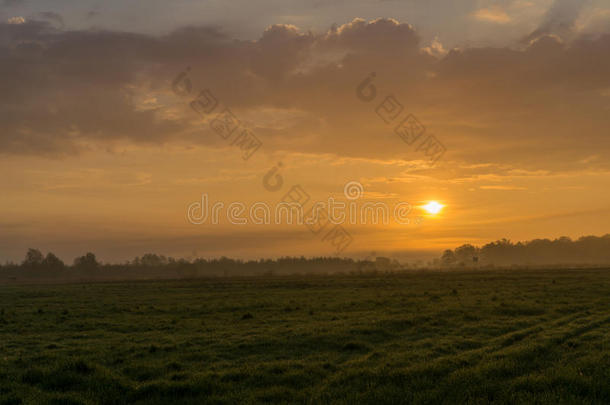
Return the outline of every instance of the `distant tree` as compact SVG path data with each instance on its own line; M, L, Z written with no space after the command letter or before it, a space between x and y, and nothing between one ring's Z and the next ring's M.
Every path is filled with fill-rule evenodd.
M444 266L450 266L456 263L456 259L455 255L453 251L448 249L444 251L443 255L441 257L441 264Z
M23 266L28 267L37 267L41 265L43 263L44 257L40 250L36 249L30 248L27 252L24 260L22 264Z
M94 253L89 252L83 256L77 257L74 261L74 267L83 270L93 270L98 268L99 264Z
M454 254L455 252L455 257L457 262L462 265L468 265L473 264L474 258L477 254L477 249L473 245L467 244L459 247L455 249Z
M51 270L60 270L64 268L65 266L64 262L57 257L57 256L50 252L49 252L44 259L42 263L43 267L47 268Z
M160 256L155 254L149 253L147 253L142 256L138 261L140 265L145 266L162 266L168 264L168 261L166 257L162 255Z
M554 240L546 239L535 239L530 241L513 243L509 240L503 239L489 243L479 248L468 245L464 245L455 249L454 255L457 262L470 263L470 259L476 263L480 261L483 265L556 265L575 264L579 265L610 264L610 235L598 236L583 236L576 241L564 236ZM451 261L448 253L447 257L443 261Z

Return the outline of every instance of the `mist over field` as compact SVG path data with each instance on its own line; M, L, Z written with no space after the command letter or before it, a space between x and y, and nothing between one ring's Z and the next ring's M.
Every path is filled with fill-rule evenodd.
M514 243L504 239L478 247L468 244L460 246L452 250L445 250L440 257L427 261L401 262L396 259L380 256L370 256L359 259L328 257L288 257L275 259L239 260L225 257L209 259L202 258L180 259L149 253L125 263L100 263L94 253L88 253L75 259L72 265L67 265L50 251L45 256L39 249L29 249L23 261L18 264L8 263L0 266L0 282L8 283L25 282L49 282L53 283L93 281L174 279L179 278L206 278L255 276L259 277L364 274L372 274L411 271L434 271L465 270L482 271L492 269L512 268L549 269L600 267L610 266L610 234L602 237L586 236L574 241L566 237L553 240L543 239Z

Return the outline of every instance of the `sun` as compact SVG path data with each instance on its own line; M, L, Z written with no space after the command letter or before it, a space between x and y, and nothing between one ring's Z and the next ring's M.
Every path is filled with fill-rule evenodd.
M423 209L430 214L434 214L432 215L438 214L443 208L445 206L435 201L431 201L427 204L422 206Z

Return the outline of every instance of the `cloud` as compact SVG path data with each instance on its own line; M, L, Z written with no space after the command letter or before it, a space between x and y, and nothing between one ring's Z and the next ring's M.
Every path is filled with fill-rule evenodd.
M269 27L265 30L262 36L258 41L254 51L252 68L254 73L262 77L269 78L279 78L291 73L295 73L296 68L302 64L313 41L313 36L310 34L301 34L294 25L277 24Z
M2 5L6 7L14 7L23 5L26 3L25 0L3 0Z
M407 23L401 23L394 19L388 19L380 18L368 22L360 18L356 18L350 22L334 28L329 31L323 38L325 43L349 50L364 52L386 52L391 51L397 53L413 51L419 44L419 37L412 26Z
M525 190L528 188L516 186L500 185L484 185L479 187L480 189L485 190L497 190L510 191Z
M610 9L591 8L583 12L575 22L573 27L576 31L585 35L595 35L606 32L610 32Z
M426 52L431 55L437 57L441 57L446 55L448 51L444 48L443 44L439 41L438 37L435 37L431 42L429 46L422 48L424 52Z
M64 22L63 18L60 14L53 12L48 11L44 12L40 12L36 15L42 19L42 20L46 20L57 23L60 27L64 27Z
M17 16L16 17L12 17L7 20L7 23L14 25L23 24L27 21L23 18L25 17Z
M303 32L293 25L271 25L254 41L235 40L216 27L185 27L162 36L106 31L65 31L44 21L30 20L20 25L0 24L0 73L5 77L0 94L0 153L58 156L84 152L93 144L124 142L159 145L174 143L227 146L207 125L212 117L201 118L187 106L191 98L180 98L171 92L171 80L188 65L194 92L207 88L264 142L264 152L285 151L369 159L417 161L423 157L394 133L395 122L387 125L376 112L380 103L391 94L402 105L403 114L412 113L445 144L452 159L477 164L484 157L487 162L522 164L532 170L549 166L558 169L610 148L604 129L610 125L603 90L610 88L610 35L576 39L568 44L551 35L540 36L523 50L503 48L465 48L446 51L438 41L424 47L412 25L391 19L364 20L356 19L319 34ZM356 97L355 88L370 72L376 72L377 99L366 104ZM604 159L590 164L604 165Z
M473 13L473 17L478 20L482 21L495 23L502 24L510 23L512 20L510 16L506 12L500 8L496 7L492 8L484 8L477 10Z
M540 25L531 33L521 40L524 43L529 43L534 40L546 35L553 34L565 39L571 36L575 24L581 12L589 2L589 0L576 1L572 0L555 0L545 15Z

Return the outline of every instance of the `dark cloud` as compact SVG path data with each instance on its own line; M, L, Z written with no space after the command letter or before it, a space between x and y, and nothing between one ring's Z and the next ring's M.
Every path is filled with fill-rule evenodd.
M379 19L369 22L358 18L349 23L345 24L340 27L332 29L323 39L327 42L333 44L344 49L368 52L390 52L399 55L405 52L416 50L419 43L419 37L411 25L391 19Z
M41 12L37 13L37 17L43 20L47 20L56 23L61 27L65 26L63 18L60 14L53 12L47 11L45 12Z
M386 95L394 94L407 112L413 113L444 142L455 158L470 160L509 159L506 150L517 151L511 158L529 165L563 162L607 150L610 141L603 134L610 123L608 116L610 77L610 36L575 40L567 44L550 35L541 35L522 51L505 48L470 48L454 50L441 59L422 51L418 34L411 25L384 18L369 22L358 19L320 34L304 33L289 25L271 25L257 41L233 40L216 27L186 27L161 37L110 31L65 31L39 20L17 25L0 24L0 72L5 79L0 85L0 150L5 153L73 154L85 142L124 139L134 142L164 143L177 139L211 143L219 137L195 136L209 132L188 107L188 99L180 99L170 92L170 81L187 66L192 66L190 76L195 89L209 88L263 137L267 150L292 148L302 152L325 152L356 156L416 158L374 111ZM378 99L368 105L355 97L355 87L371 72L377 72ZM277 117L264 121L248 118L257 111L270 108L296 114L294 118L279 125Z
M20 25L0 25L0 37L4 46L0 49L0 72L11 80L2 82L2 90L4 94L0 100L0 111L3 135L0 139L0 148L6 153L21 153L61 154L75 150L77 144L86 139L128 138L145 141L161 141L180 127L178 123L157 117L154 110L142 111L137 108L130 87L137 83L137 76L146 70L147 63L152 63L150 56L157 40L137 35L107 32L66 32L55 29L46 22L32 21Z
M575 22L578 18L581 12L590 0L555 0L544 17L542 22L539 27L522 40L523 43L528 43L541 37L550 34L559 36L561 38L568 39L572 34Z
M253 58L252 70L257 74L268 79L278 78L295 71L303 62L308 55L314 39L313 35L309 34L301 34L296 27L287 25L273 25L265 30L262 36L259 40Z
M3 0L2 5L8 7L12 7L24 5L27 2L24 0Z

